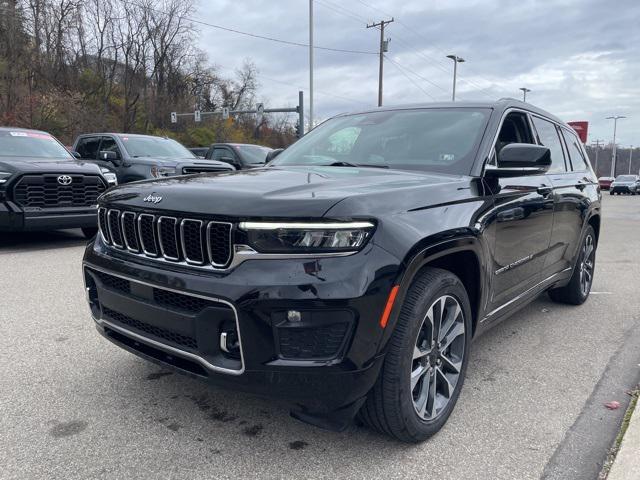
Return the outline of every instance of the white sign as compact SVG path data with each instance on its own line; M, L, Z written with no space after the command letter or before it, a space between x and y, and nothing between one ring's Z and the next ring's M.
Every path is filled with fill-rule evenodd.
M171 123L177 123L177 112L171 112Z
M199 110L195 110L194 114L194 118L195 122L200 122L201 120L201 112Z
M228 107L223 107L222 110L222 118L225 120L229 118L229 116L230 112Z
M259 126L262 123L264 114L264 104L259 102L256 106L257 113L256 114L256 121Z

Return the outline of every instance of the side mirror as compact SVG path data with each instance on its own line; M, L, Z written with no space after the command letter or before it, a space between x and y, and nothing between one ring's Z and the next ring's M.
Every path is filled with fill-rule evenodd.
M72 155L76 158L81 159L82 157L80 153L76 151L71 151Z
M276 149L269 151L266 157L265 163L268 163L278 156L284 149L280 148L281 149Z
M239 167L240 166L238 161L237 160L233 158L228 156L224 156L224 157L219 158L219 161L227 163L235 167Z
M101 160L114 162L112 161L118 160L118 155L116 152L112 151L100 151L99 153L99 157Z
M551 164L551 156L549 148L538 145L518 143L513 143L505 146L500 150L497 156L497 166L488 165L484 168L487 175L497 177L508 177L545 174Z

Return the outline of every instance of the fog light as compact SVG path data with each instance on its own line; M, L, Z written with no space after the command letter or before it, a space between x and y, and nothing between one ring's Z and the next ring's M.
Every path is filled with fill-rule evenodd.
M289 322L296 323L301 321L301 314L299 311L291 310L287 312L287 319Z

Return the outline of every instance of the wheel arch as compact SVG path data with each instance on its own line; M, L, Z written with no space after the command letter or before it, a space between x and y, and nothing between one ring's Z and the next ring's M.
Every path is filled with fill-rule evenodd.
M426 267L442 268L458 276L466 289L471 304L473 332L475 335L476 327L481 317L486 294L487 272L484 249L478 238L474 236L464 236L413 249L404 260L405 267L396 282L399 287L398 291L381 344L381 349L385 348L393 332L407 292L415 277Z

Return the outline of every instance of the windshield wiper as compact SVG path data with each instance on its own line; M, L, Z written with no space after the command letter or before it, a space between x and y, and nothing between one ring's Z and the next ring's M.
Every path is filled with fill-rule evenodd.
M337 161L330 164L324 165L321 166L325 166L348 167L365 168L390 168L386 165L364 164L356 164L344 161Z

